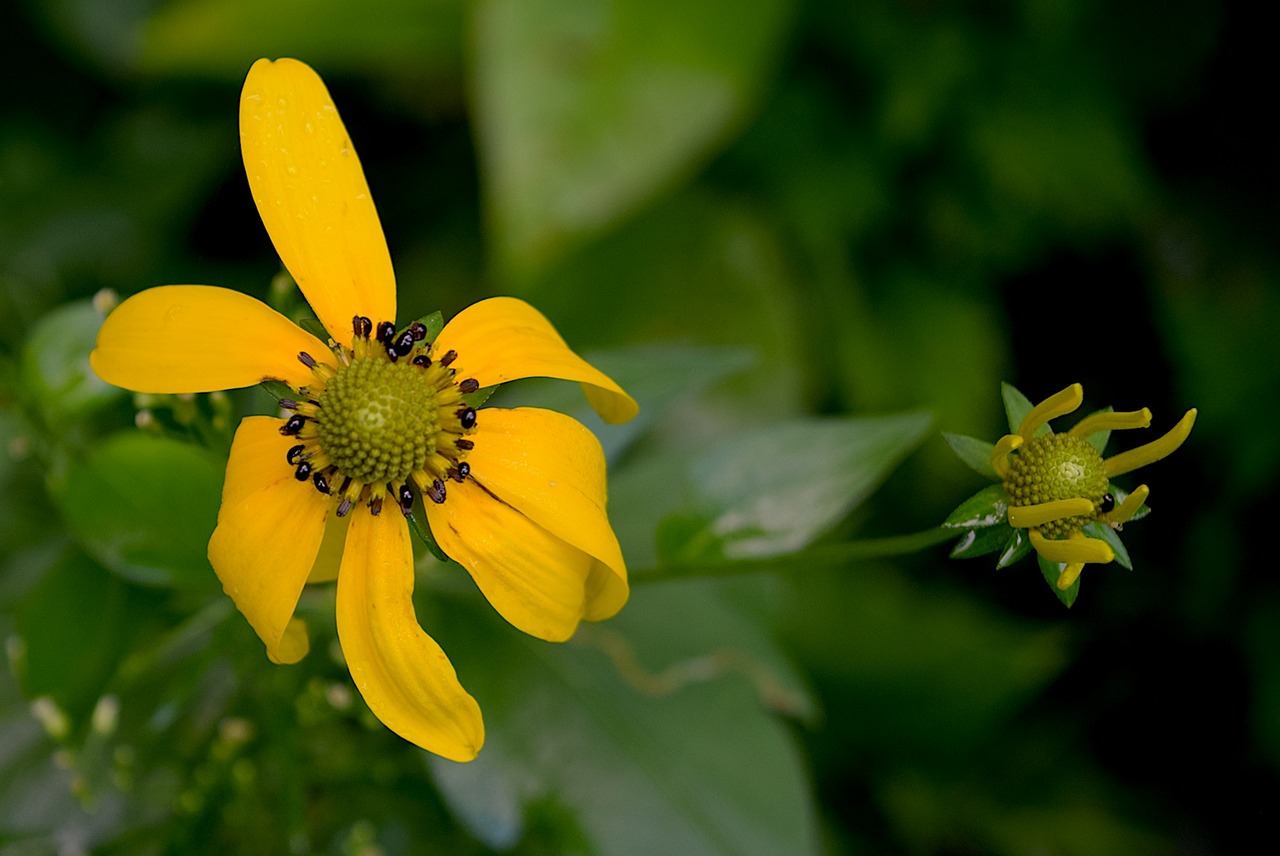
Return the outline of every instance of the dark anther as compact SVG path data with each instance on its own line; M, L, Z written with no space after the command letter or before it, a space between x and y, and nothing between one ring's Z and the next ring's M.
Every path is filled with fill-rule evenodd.
M464 394L468 394L476 392L479 388L479 384L477 380L473 378L467 378L460 382L458 386L460 392Z
M287 399L279 399L278 403L280 408L287 410L296 410L298 405L297 400Z
M419 354L413 358L412 363L417 366L424 368L430 367L432 363L431 358L426 354Z
M358 315L353 317L352 322L354 335L358 338L368 339L372 332L373 328L372 321L367 317Z
M426 492L428 497L437 504L444 504L446 497L446 490L443 482L438 478L433 481L431 486Z
M474 449L474 443L470 440L464 438L460 438L454 441L454 445L461 450L468 451Z
M393 323L388 321L382 321L377 326L377 340L385 345L390 343L395 335L395 327Z
M451 349L442 356L439 361L441 365L447 367L455 361L457 357L457 352Z
M380 515L383 503L383 498L379 496L371 500L369 504L370 513L375 517Z
M409 516L412 512L413 507L415 500L415 496L411 488L408 484L404 484L399 487L398 496L400 507L405 516Z
M395 351L398 356L406 356L413 348L415 341L411 331L406 331L395 338L391 346Z
M400 355L393 344L388 344L385 348L385 352L388 359L392 362L396 362Z
M305 448L304 444L298 444L289 449L286 456L287 462L292 465L297 464L301 458L301 455Z
M464 481L470 471L470 466L466 462L462 462L455 467L449 469L447 474L454 481L460 483Z
M457 415L463 428L469 430L475 426L477 414L475 409L470 407L465 407L457 410Z
M409 332L412 334L415 341L421 341L426 338L427 330L425 325L420 322L416 321L409 326Z
M340 503L336 511L336 515L341 518L346 516L349 512L352 506L352 500L349 498L344 498Z
M319 492L326 495L330 493L330 487L323 473L315 473L312 478L314 485Z
M282 435L289 436L297 435L303 427L307 418L300 414L295 414L289 418L279 430Z
M300 352L297 356L298 360L305 366L310 369L316 366L316 360L306 352Z
M311 464L308 461L304 460L298 464L295 473L295 478L300 481L305 481L311 476L312 472Z
M1106 514L1112 511L1115 506L1115 498L1109 493L1103 496L1098 508L1098 513Z

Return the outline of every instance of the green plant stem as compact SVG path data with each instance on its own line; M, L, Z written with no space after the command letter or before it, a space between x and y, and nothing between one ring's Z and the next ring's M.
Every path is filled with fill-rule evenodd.
M906 535L825 544L788 554L757 558L717 558L685 563L666 564L631 571L630 582L634 585L683 579L721 577L766 572L787 572L824 568L852 561L904 555L920 551L955 538L957 530L938 527Z

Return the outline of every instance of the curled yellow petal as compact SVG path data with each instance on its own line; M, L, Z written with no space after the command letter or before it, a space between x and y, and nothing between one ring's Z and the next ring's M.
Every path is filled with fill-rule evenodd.
M375 323L395 320L396 300L394 275L384 235L355 149L324 83L310 67L294 59L259 60L251 67L242 90L240 106L240 133L242 154L250 188L262 220L282 261L333 338L344 345L351 346L353 315L367 316Z
M99 331L96 347L90 356L91 366L101 379L117 386L145 393L193 393L252 386L266 379L278 379L297 387L310 382L313 374L297 358L301 351L323 361L332 357L327 345L260 301L232 290L202 285L175 285L148 289L125 300L106 317Z
M1098 516L1101 522L1108 525L1119 525L1125 523L1133 517L1145 502L1150 493L1147 485L1141 485L1127 496L1123 502L1108 513Z
M1103 412L1090 415L1071 428L1068 434L1075 437L1086 437L1097 432L1109 430L1124 430L1150 427L1151 413L1146 407L1138 411L1120 412Z
M1104 472L1109 479L1162 459L1176 450L1187 438L1194 424L1198 411L1193 408L1168 432L1159 439L1104 460Z
M619 423L633 418L639 410L637 403L612 380L572 351L545 317L526 302L512 297L496 297L476 302L449 321L438 337L436 351L441 354L454 349L459 356L453 366L461 377L474 377L482 387L527 377L551 377L579 382L588 401L606 422Z
M1001 480L1007 478L1010 467L1010 457L1011 453L1021 447L1024 442L1022 436L1015 434L1006 434L995 444L991 457L991 465Z
M279 435L280 420L264 417L248 417L240 423L231 447L217 527L208 545L209 560L228 595L266 645L268 655L274 662L294 662L304 655L305 632L297 629L287 633L297 601L315 560L323 536L330 500L307 483L298 481L284 459L292 439Z
M1060 540L1044 538L1036 529L1030 529L1030 543L1040 555L1049 561L1064 563L1089 563L1104 564L1113 561L1114 554L1110 546L1101 540L1082 536Z
M1020 424L1017 433L1029 441L1041 427L1051 420L1076 410L1083 401L1083 390L1081 384L1076 383L1040 402L1026 415Z
M391 509L376 517L361 507L353 511L337 587L337 627L341 646L354 682L373 713L392 731L412 743L454 761L471 761L484 743L484 728L478 704L461 686L443 650L419 627L412 601L414 580L413 559L408 526L399 512Z
M1025 506L1009 506L1008 511L1008 522L1011 527L1018 528L1037 527L1056 520L1077 516L1091 514L1095 508L1093 502L1084 498L1070 498Z
M1084 562L1069 563L1064 567L1057 580L1056 585L1059 590L1065 590L1071 587L1078 578L1084 567Z

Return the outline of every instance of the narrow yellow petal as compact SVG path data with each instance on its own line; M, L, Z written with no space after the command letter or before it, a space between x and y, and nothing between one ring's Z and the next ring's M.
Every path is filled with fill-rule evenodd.
M396 302L394 274L383 232L357 155L329 93L318 75L303 63L288 58L273 62L261 58L250 69L241 95L240 132L243 159L252 195L276 250L318 316L335 340L351 345L353 315L367 316L375 323L395 320Z
M1085 437L1104 430L1124 430L1150 427L1151 413L1146 407L1138 411L1124 412L1103 412L1090 415L1071 428L1068 434L1075 437Z
M1037 527L1053 521L1069 517L1091 514L1095 508L1093 502L1084 498L1071 498L1032 505L1008 508L1008 522L1011 527L1018 528Z
M297 481L285 458L292 439L279 435L280 420L267 417L248 417L240 423L231 447L217 527L208 545L209 560L226 591L266 645L268 655L274 662L294 662L306 652L305 645L298 647L297 631L286 634L296 603L312 567L324 533L326 518L331 502L308 483Z
M1110 512L1099 516L1099 520L1105 524L1113 526L1123 524L1132 518L1145 502L1149 495L1149 489L1147 485L1142 485L1126 496L1124 501Z
M311 381L312 374L298 359L299 352L306 352L319 361L331 361L331 352L325 344L261 302L249 296L228 289L199 285L177 285L152 288L126 299L107 316L100 329L95 350L90 355L91 366L103 381L134 391L150 393L194 393L251 386L267 379L278 379L297 387Z
M1187 438L1194 424L1198 411L1193 408L1168 432L1160 438L1144 445L1104 460L1104 471L1108 479L1126 473L1164 458L1176 450Z
M1067 563L1091 563L1104 564L1113 561L1115 555L1109 545L1098 539L1083 537L1075 537L1061 540L1044 538L1037 530L1033 529L1029 531L1031 544L1039 554L1049 561Z
M1011 453L1021 447L1024 441L1020 434L1006 434L994 446L991 457L991 465L1001 480L1006 479L1010 468L1010 457Z
M509 297L496 297L477 302L461 312L446 325L437 340L437 352L457 351L458 356L454 365L459 377L474 377L482 387L527 377L550 377L580 382L588 402L606 422L621 423L633 418L639 410L636 402L611 379L573 352L543 315L524 301Z
M1051 420L1071 412L1078 408L1083 400L1083 390L1081 384L1076 383L1040 402L1026 415L1020 424L1017 433L1027 440L1032 440L1037 430Z
M625 604L629 593L625 563L606 513L606 466L602 448L593 433L572 418L556 412L533 408L504 409L486 408L480 411L474 449L468 456L472 477L491 493L558 538L598 560L586 584L587 596L582 615L588 620L599 620L613 616Z
M1078 578L1084 567L1084 562L1068 563L1063 569L1056 583L1057 589L1066 591Z
M392 509L376 517L359 507L353 512L337 588L337 626L340 643L353 679L372 712L393 732L424 749L455 761L473 760L484 742L484 728L478 703L461 687L453 667L440 647L419 627L412 601L414 581L413 557L408 527L400 513Z
M588 583L599 561L554 535L518 511L488 493L470 478L465 483L449 483L445 504L426 503L427 517L433 534L442 550L466 569L490 603L512 625L529 634L550 641L563 641L571 637L585 613Z

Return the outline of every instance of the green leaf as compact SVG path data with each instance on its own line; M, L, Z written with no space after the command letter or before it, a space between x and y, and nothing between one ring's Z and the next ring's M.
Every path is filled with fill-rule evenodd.
M216 524L225 461L201 447L132 430L113 435L83 457L69 460L64 473L53 481L52 492L72 534L84 550L109 569L130 580L155 585L208 588L216 583L206 557L206 546Z
M944 438L951 448L962 461L981 476L998 481L999 477L992 466L991 459L994 448L994 444L968 436L943 432Z
M570 644L555 645L524 636L502 623L484 603L468 606L451 603L429 622L485 713L487 740L477 759L464 765L426 756L441 791L462 822L489 847L506 850L525 838L528 819L536 817L538 841L550 852L571 852L621 856L642 852L739 856L817 853L815 814L806 772L791 734L774 712L804 713L809 704L796 676L762 628L720 594L723 588L701 582L638 589L621 615L605 624L584 626Z
M1035 406L1012 384L1006 383L1001 384L1002 397L1009 426L1010 433L1017 433L1019 425L1025 417ZM1036 432L1037 436L1049 432L1046 425Z
M416 319L416 323L422 323L426 329L425 341L433 343L439 335L444 326L444 322L442 312L438 310L423 316Z
M1061 574L1065 569L1065 563L1058 563L1049 561L1037 554L1037 560L1042 574L1046 582L1057 597L1068 608L1072 606L1078 595L1083 573L1066 590L1058 589L1057 582Z
M1009 498L1002 484L995 484L984 488L966 500L952 512L944 522L944 526L952 528L977 528L994 526L1007 521L1007 513Z
M44 417L46 424L57 429L67 420L83 416L121 398L125 392L100 380L90 367L89 361L103 317L90 301L80 301L63 306L42 317L33 327L22 349L20 376L23 390Z
M1095 521L1086 525L1083 530L1087 536L1105 541L1112 549L1115 554L1115 561L1128 570L1133 570L1130 555L1122 542L1116 529L1108 525Z
M803 548L859 505L878 487L909 451L919 443L933 422L928 414L912 413L877 417L797 420L730 439L693 462L690 475L697 511L711 521L706 531L722 543L723 554L731 558L762 557L791 552Z
M963 535L950 554L951 558L973 558L1004 549L1014 534L1014 530L1006 524L998 524L990 526L966 529Z
M473 106L487 202L501 267L520 276L545 267L569 246L603 231L710 156L746 118L786 35L790 5L780 0L742 0L728 13L714 0L669 4L624 0L601 4L586 0L485 0L475 8Z

